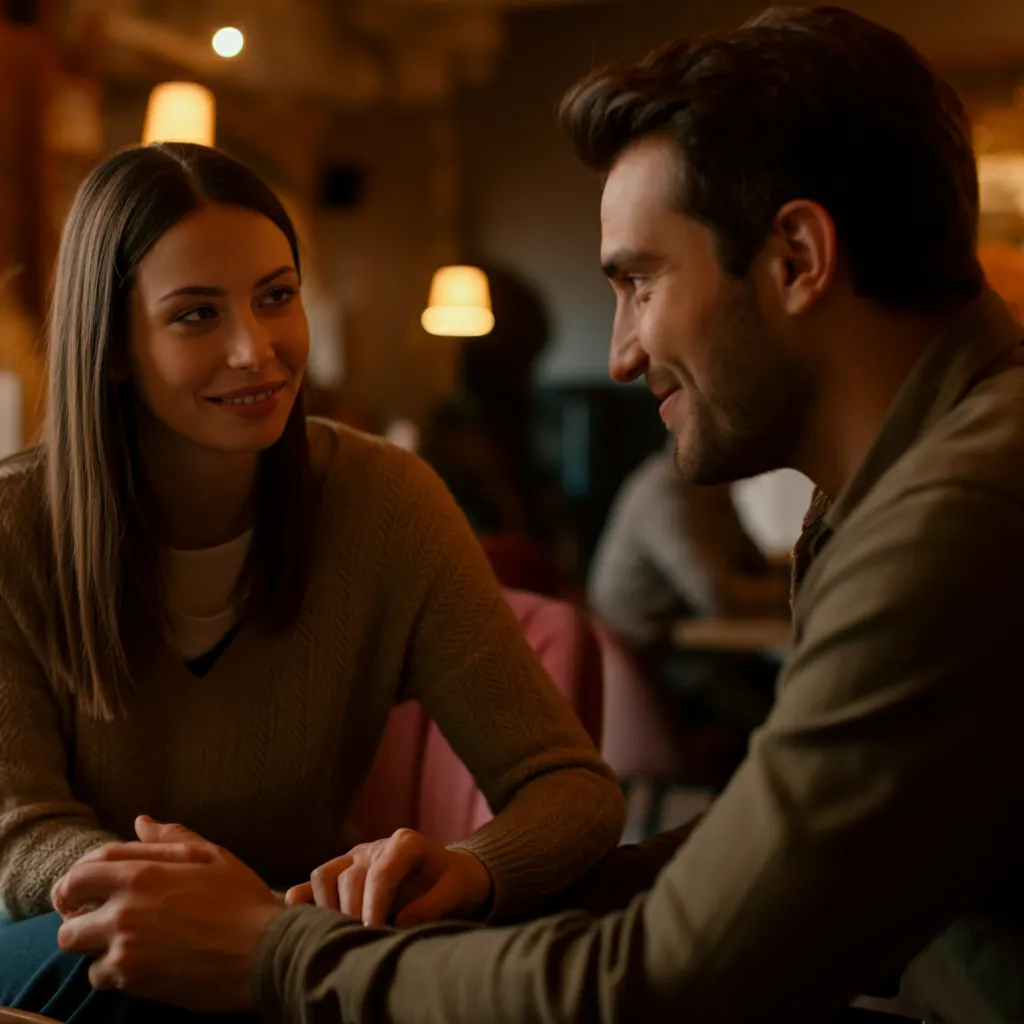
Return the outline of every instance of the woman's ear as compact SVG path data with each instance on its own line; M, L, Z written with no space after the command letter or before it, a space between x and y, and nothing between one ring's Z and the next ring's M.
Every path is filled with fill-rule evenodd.
M130 362L123 348L114 352L110 362L109 373L114 383L119 385L127 382L130 378Z

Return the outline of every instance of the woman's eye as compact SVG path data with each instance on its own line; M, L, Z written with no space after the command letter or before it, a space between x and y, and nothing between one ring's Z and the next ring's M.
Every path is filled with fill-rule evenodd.
M293 298L296 293L295 289L289 286L283 286L274 289L265 296L264 304L275 305L284 305Z
M217 316L216 311L214 307L208 305L204 306L194 307L184 311L173 318L173 322L192 324Z

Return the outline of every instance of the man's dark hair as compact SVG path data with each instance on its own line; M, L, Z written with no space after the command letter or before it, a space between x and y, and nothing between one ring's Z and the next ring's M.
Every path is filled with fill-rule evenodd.
M594 71L572 88L562 102L560 118L582 160L591 167L606 172L625 148L645 137L663 133L673 136L682 155L678 206L685 214L707 225L715 233L720 261L728 272L742 277L768 237L778 210L797 197L820 203L831 215L858 294L893 310L922 314L943 312L978 296L985 282L976 254L978 183L968 118L958 95L905 39L884 27L837 7L813 9L771 8L734 31L666 45L639 61L619 61Z

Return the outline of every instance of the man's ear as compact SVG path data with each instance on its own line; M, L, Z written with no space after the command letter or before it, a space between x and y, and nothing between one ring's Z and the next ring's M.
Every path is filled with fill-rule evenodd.
M819 203L800 199L785 204L776 216L771 233L762 252L762 256L771 284L777 291L780 307L791 316L799 315L811 307L829 287L836 275L838 250L835 226L830 214Z

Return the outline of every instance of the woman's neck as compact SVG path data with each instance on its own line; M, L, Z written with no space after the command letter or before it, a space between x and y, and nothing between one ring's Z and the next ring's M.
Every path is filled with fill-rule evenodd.
M253 524L255 512L255 499L259 465L259 452L223 452L194 443L156 422L144 415L139 417L138 443L144 485L140 494L150 528L158 541L168 547L185 550L213 547L237 537Z

